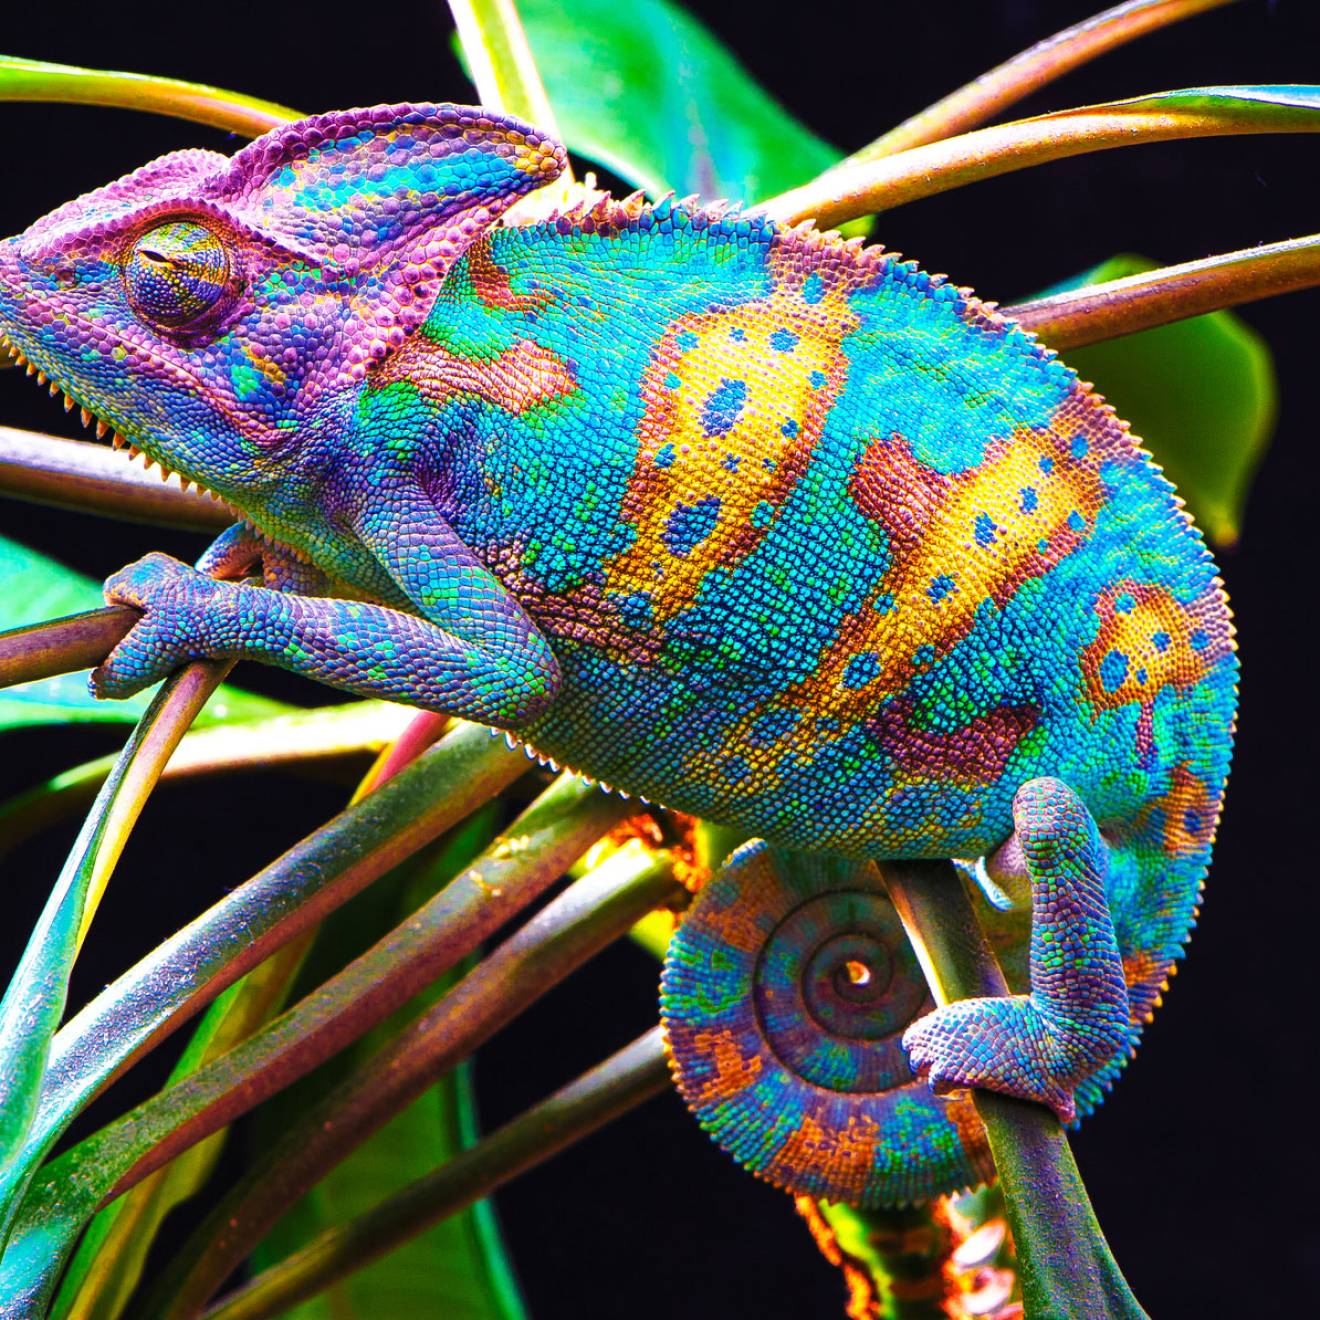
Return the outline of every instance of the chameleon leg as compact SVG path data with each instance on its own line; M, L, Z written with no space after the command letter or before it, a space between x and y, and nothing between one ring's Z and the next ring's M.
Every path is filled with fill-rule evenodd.
M391 576L403 608L330 596L296 594L305 584L291 578L289 591L215 579L163 554L150 554L106 581L106 600L142 609L144 616L92 677L93 690L102 697L125 696L161 678L190 658L231 657L261 659L362 696L382 697L457 716L500 725L515 725L539 713L554 695L559 681L557 662L534 623L435 515L403 527L389 546L380 548L382 565ZM240 534L228 535L202 561L214 570L250 566L251 552ZM376 554L376 546L364 537L363 543Z
M223 580L234 580L259 571L264 585L273 590L312 596L346 593L332 590L332 583L327 574L286 547L264 537L243 523L236 523L221 533L196 562L197 572Z
M1087 808L1072 790L1058 780L1036 779L1020 788L1014 802L1015 835L1002 852L1020 860L1029 878L1033 911L1030 953L1031 994L1023 996L961 1000L941 1007L909 1027L902 1040L913 1069L926 1075L936 1093L976 1086L1047 1104L1066 1123L1076 1116L1074 1091L1079 1084L1114 1061L1129 1045L1129 1006L1123 969L1105 896L1106 846Z

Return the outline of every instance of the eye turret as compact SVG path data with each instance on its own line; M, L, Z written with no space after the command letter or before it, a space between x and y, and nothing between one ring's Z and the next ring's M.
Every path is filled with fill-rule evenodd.
M224 243L212 230L197 222L180 220L162 223L139 236L129 253L123 272L128 298L135 312L147 321L169 329L185 328L221 304L229 284L230 262Z

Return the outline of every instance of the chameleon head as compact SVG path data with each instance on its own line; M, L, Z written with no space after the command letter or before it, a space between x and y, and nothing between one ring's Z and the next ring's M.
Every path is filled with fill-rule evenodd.
M0 347L46 376L74 402L162 464L257 513L263 490L284 486L302 468L315 469L320 445L351 413L354 388L425 320L446 270L471 241L520 196L550 181L565 168L563 148L524 124L474 108L404 104L320 115L275 129L231 157L200 150L177 151L57 209L16 237L0 242Z

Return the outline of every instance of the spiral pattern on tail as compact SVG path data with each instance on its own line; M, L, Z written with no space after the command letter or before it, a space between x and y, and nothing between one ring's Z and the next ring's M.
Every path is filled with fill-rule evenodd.
M919 965L873 865L787 852L758 841L741 848L701 892L670 945L662 980L662 1014L678 1088L700 1122L720 1146L751 1172L788 1191L866 1206L908 1204L984 1180L992 1171L983 1130L967 1095L938 1098L912 1073L900 1043L904 1028L932 1007Z

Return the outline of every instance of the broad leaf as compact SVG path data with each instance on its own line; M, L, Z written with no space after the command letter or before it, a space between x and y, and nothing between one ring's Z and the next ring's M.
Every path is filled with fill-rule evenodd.
M608 168L621 178L655 196L665 192L754 201L800 184L835 163L842 154L793 119L700 23L667 0L519 0L518 11L567 146Z
M1218 545L1230 545L1237 540L1250 481L1270 442L1277 412L1277 384L1270 351L1263 339L1234 312L1220 311L1066 352L1065 359L1106 397L1166 471L1207 536ZM1049 292L1112 280L1153 269L1159 263L1124 253Z
M100 586L91 579L9 538L0 537L0 581L6 585L0 596L0 631L68 614L94 609L104 604ZM142 715L152 695L149 691L124 701L99 701L89 693L85 674L72 673L0 690L0 731L37 724L71 722L133 723ZM226 685L219 690L198 719L198 727L275 716L297 708Z

